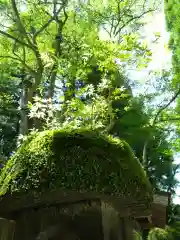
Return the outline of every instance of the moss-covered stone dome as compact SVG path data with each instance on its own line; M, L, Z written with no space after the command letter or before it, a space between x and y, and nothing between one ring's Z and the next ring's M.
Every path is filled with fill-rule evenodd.
M2 171L0 178L0 196L12 192L37 191L38 192L50 189L71 190L86 192L94 192L111 195L120 196L133 196L134 199L151 199L151 186L140 164L134 156L128 144L124 141L103 135L99 133L80 129L82 130L52 130L36 133L29 137L8 162Z

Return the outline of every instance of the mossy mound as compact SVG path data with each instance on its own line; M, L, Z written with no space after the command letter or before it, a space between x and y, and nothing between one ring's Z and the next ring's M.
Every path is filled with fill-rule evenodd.
M134 156L128 144L124 141L87 130L51 130L34 134L29 137L9 161L2 171L0 178L0 196L10 192L23 192L29 190L40 192L49 189L73 190L83 192L88 191L118 196L132 196L136 199L151 199L151 187L141 166Z

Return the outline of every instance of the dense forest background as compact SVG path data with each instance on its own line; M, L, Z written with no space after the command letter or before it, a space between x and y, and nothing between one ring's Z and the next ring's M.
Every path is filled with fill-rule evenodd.
M179 17L180 3L174 0L157 1L135 0L109 0L83 0L51 0L0 0L0 163L2 167L26 137L33 131L66 127L70 128L87 127L101 131L126 140L132 148L136 156L142 164L155 190L169 191L174 197L178 184L178 174L179 168L177 156L180 151L180 73L179 68L180 54ZM150 41L145 32L146 27L158 13L164 16L167 31L171 35L167 45L161 32L150 32ZM154 56L153 49L159 50L160 42L163 48L172 53L172 61L160 68L150 68ZM178 215L177 206L172 205L172 200L169 204L171 211L169 221L173 222L172 216ZM142 74L145 70L147 75Z

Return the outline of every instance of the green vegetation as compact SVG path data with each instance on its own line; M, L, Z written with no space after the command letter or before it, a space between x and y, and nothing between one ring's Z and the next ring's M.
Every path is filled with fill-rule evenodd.
M172 239L169 234L168 231L160 228L154 228L149 232L148 239L149 240L170 240Z
M161 7L159 1L151 1L147 5L147 0L103 1L70 1L38 0L28 1L0 0L0 168L4 167L1 171L0 181L1 193L17 191L24 191L28 189L51 188L57 184L60 187L77 189L80 185L82 190L88 189L113 194L131 194L136 197L141 192L140 196L145 196L149 188L145 176L146 174L154 190L162 190L170 192L173 196L178 182L176 178L179 166L174 160L174 156L180 152L180 97L179 65L180 61L179 28L179 2L174 0L165 1L165 12L168 30L171 36L169 46L172 51L172 68L162 69L151 69L150 64L153 56L150 45L155 46L162 38L158 32L150 33L156 40L149 44L143 36L144 26L151 15L160 12ZM83 129L88 129L92 138L86 136L87 141L81 143L81 148L71 144L73 139L68 137ZM65 156L68 152L67 159L74 155L74 164L68 165L70 173L65 171L65 158L57 161L54 154ZM79 171L79 161L85 160L81 166L86 169L86 175L96 174L97 178L84 177L85 172ZM147 69L151 70L147 79L142 75L136 76L139 70L142 74ZM62 143L58 145L59 154L52 148L56 141ZM122 140L114 140L106 136L110 135ZM139 162L143 165L144 172L139 166ZM137 172L131 171L137 168L141 169ZM104 147L110 145L111 151ZM76 136L76 142L81 140ZM89 152L88 157L84 148ZM127 144L132 148L132 153ZM134 154L139 160L135 160ZM55 139L56 133L59 137Z
M84 191L94 191L98 193L102 193L120 196L130 196L147 201L151 199L151 187L142 168L133 154L130 148L126 142L90 131L86 130L56 130L54 131L50 130L35 134L23 144L13 157L9 160L1 175L0 182L0 193L4 194L9 191L39 191L48 189L56 189Z
M173 74L173 82L174 86L179 86L179 75L180 71L179 67L180 61L180 46L179 42L180 38L179 33L180 26L179 25L180 17L178 13L179 13L180 9L180 5L178 1L174 0L166 0L165 3L165 12L166 16L167 28L170 33L170 37L169 46L171 48L173 55L172 60L173 70L172 68ZM180 91L178 87L178 89L177 94L180 95Z

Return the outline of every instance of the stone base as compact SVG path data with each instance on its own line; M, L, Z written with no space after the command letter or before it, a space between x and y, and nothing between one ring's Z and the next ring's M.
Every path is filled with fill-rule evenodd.
M118 211L108 202L97 200L95 201L86 201L79 203L61 206L63 205L52 206L45 208L45 207L37 209L35 208L25 209L14 214L14 219L16 222L16 232L15 229L15 222L4 219L0 219L0 240L36 240L85 240L132 240L133 238L132 234L133 230L130 217L121 216L123 215Z
M6 219L2 218L0 218L0 240L12 240L14 239L15 227L15 221L10 220L10 221Z

